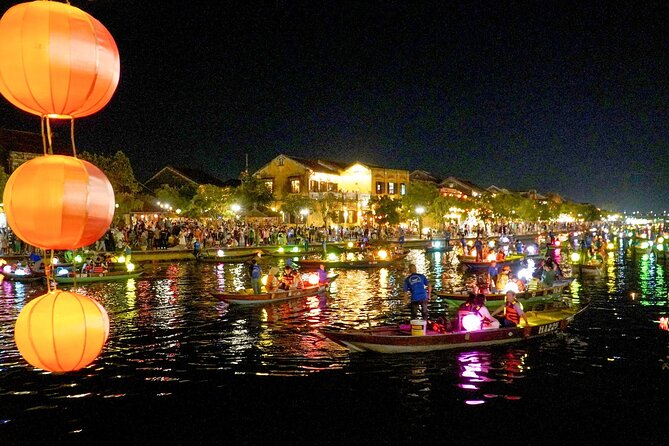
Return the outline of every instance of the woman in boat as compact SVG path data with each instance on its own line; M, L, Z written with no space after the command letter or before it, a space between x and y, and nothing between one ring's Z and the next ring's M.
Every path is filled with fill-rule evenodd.
M548 287L552 287L556 279L557 271L557 266L555 262L549 258L544 262L543 268L541 282L544 286Z
M277 277L279 270L277 267L271 267L269 271L265 287L268 293L276 292L279 288L280 283Z
M507 284L509 279L510 267L506 264L499 273L498 276L496 286L497 290L504 290Z
M486 303L486 299L484 294L477 294L474 300L474 303L476 310L477 315L481 318L481 327L484 329L496 329L500 327L500 322L491 315L485 304Z

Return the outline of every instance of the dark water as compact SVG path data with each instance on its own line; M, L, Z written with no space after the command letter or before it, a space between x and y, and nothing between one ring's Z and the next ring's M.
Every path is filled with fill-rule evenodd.
M620 251L610 260L600 276L579 278L567 292L576 304L591 302L590 308L562 334L531 343L480 349L404 355L351 354L323 338L317 329L325 326L356 327L408 319L408 309L400 291L404 270L341 271L331 294L259 308L231 307L210 297L209 291L242 288L243 267L178 263L149 266L143 278L122 283L93 284L79 290L99 300L110 314L111 336L101 356L88 369L68 374L50 374L35 369L23 362L13 342L13 323L25 303L45 290L32 284L0 283L0 443L5 444L47 443L210 444L444 444L465 441L469 444L563 444L575 440L584 444L617 443L642 440L647 444L665 443L669 405L669 364L667 335L653 321L668 314L667 266ZM436 255L413 251L410 256L438 287L449 288L461 283L463 274ZM432 314L446 312L445 304L436 300L431 305Z

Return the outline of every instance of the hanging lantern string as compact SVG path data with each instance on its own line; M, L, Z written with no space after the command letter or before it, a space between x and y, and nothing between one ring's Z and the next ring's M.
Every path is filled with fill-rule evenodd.
M40 119L41 131L42 141L43 145L43 149L44 155L47 155L47 145L45 129L46 122L45 124L46 119L46 115L42 115Z
M41 115L41 127L42 137L43 143L44 155L53 155L52 139L52 135L50 123L50 118L46 115Z
M52 271L54 256L54 249L50 249L52 250L46 250L48 261L45 266L45 273L47 284L47 291L50 292L52 291L51 285L52 275Z
M70 116L70 127L71 145L74 157L77 158L77 154L76 149L74 134L74 118Z

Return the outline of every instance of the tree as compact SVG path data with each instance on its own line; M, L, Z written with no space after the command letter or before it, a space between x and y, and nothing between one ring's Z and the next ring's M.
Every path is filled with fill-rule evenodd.
M392 225L399 224L400 220L400 216L401 202L393 199L387 196L373 196L369 202L369 206L373 211L374 221L378 224L390 224ZM371 212L367 212L368 217Z
M416 207L424 207L426 214L432 214L432 209L431 208L433 203L440 195L438 186L431 182L423 181L417 180L419 181L412 181L407 187L407 192L401 199L402 208L405 218L414 218Z
M231 206L235 199L235 193L231 188L227 187L222 188L214 185L200 185L196 193L191 202L189 214L194 217L208 217L212 218L225 217L230 217L234 216Z
M301 209L306 209L313 213L314 207L314 201L308 197L300 195L294 194L286 196L280 209L285 213L295 216L295 221L299 221L300 213Z
M155 196L160 202L167 203L175 210L180 209L185 212L188 211L197 192L197 188L191 185L187 185L180 187L174 187L163 183L155 192Z
M258 206L262 208L267 206L275 200L273 193L261 179L244 171L240 177L241 181L241 185L236 190L235 195L237 202L246 209L257 209Z
M3 167L0 167L0 192L1 190L4 195L4 190L7 182L9 178L9 176L5 171Z

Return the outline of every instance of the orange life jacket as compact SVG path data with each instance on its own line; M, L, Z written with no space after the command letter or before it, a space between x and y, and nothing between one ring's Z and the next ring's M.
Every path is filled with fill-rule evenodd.
M512 304L505 304L504 317L517 325L520 321L520 317L519 313L515 309L514 305L516 302L515 300Z

